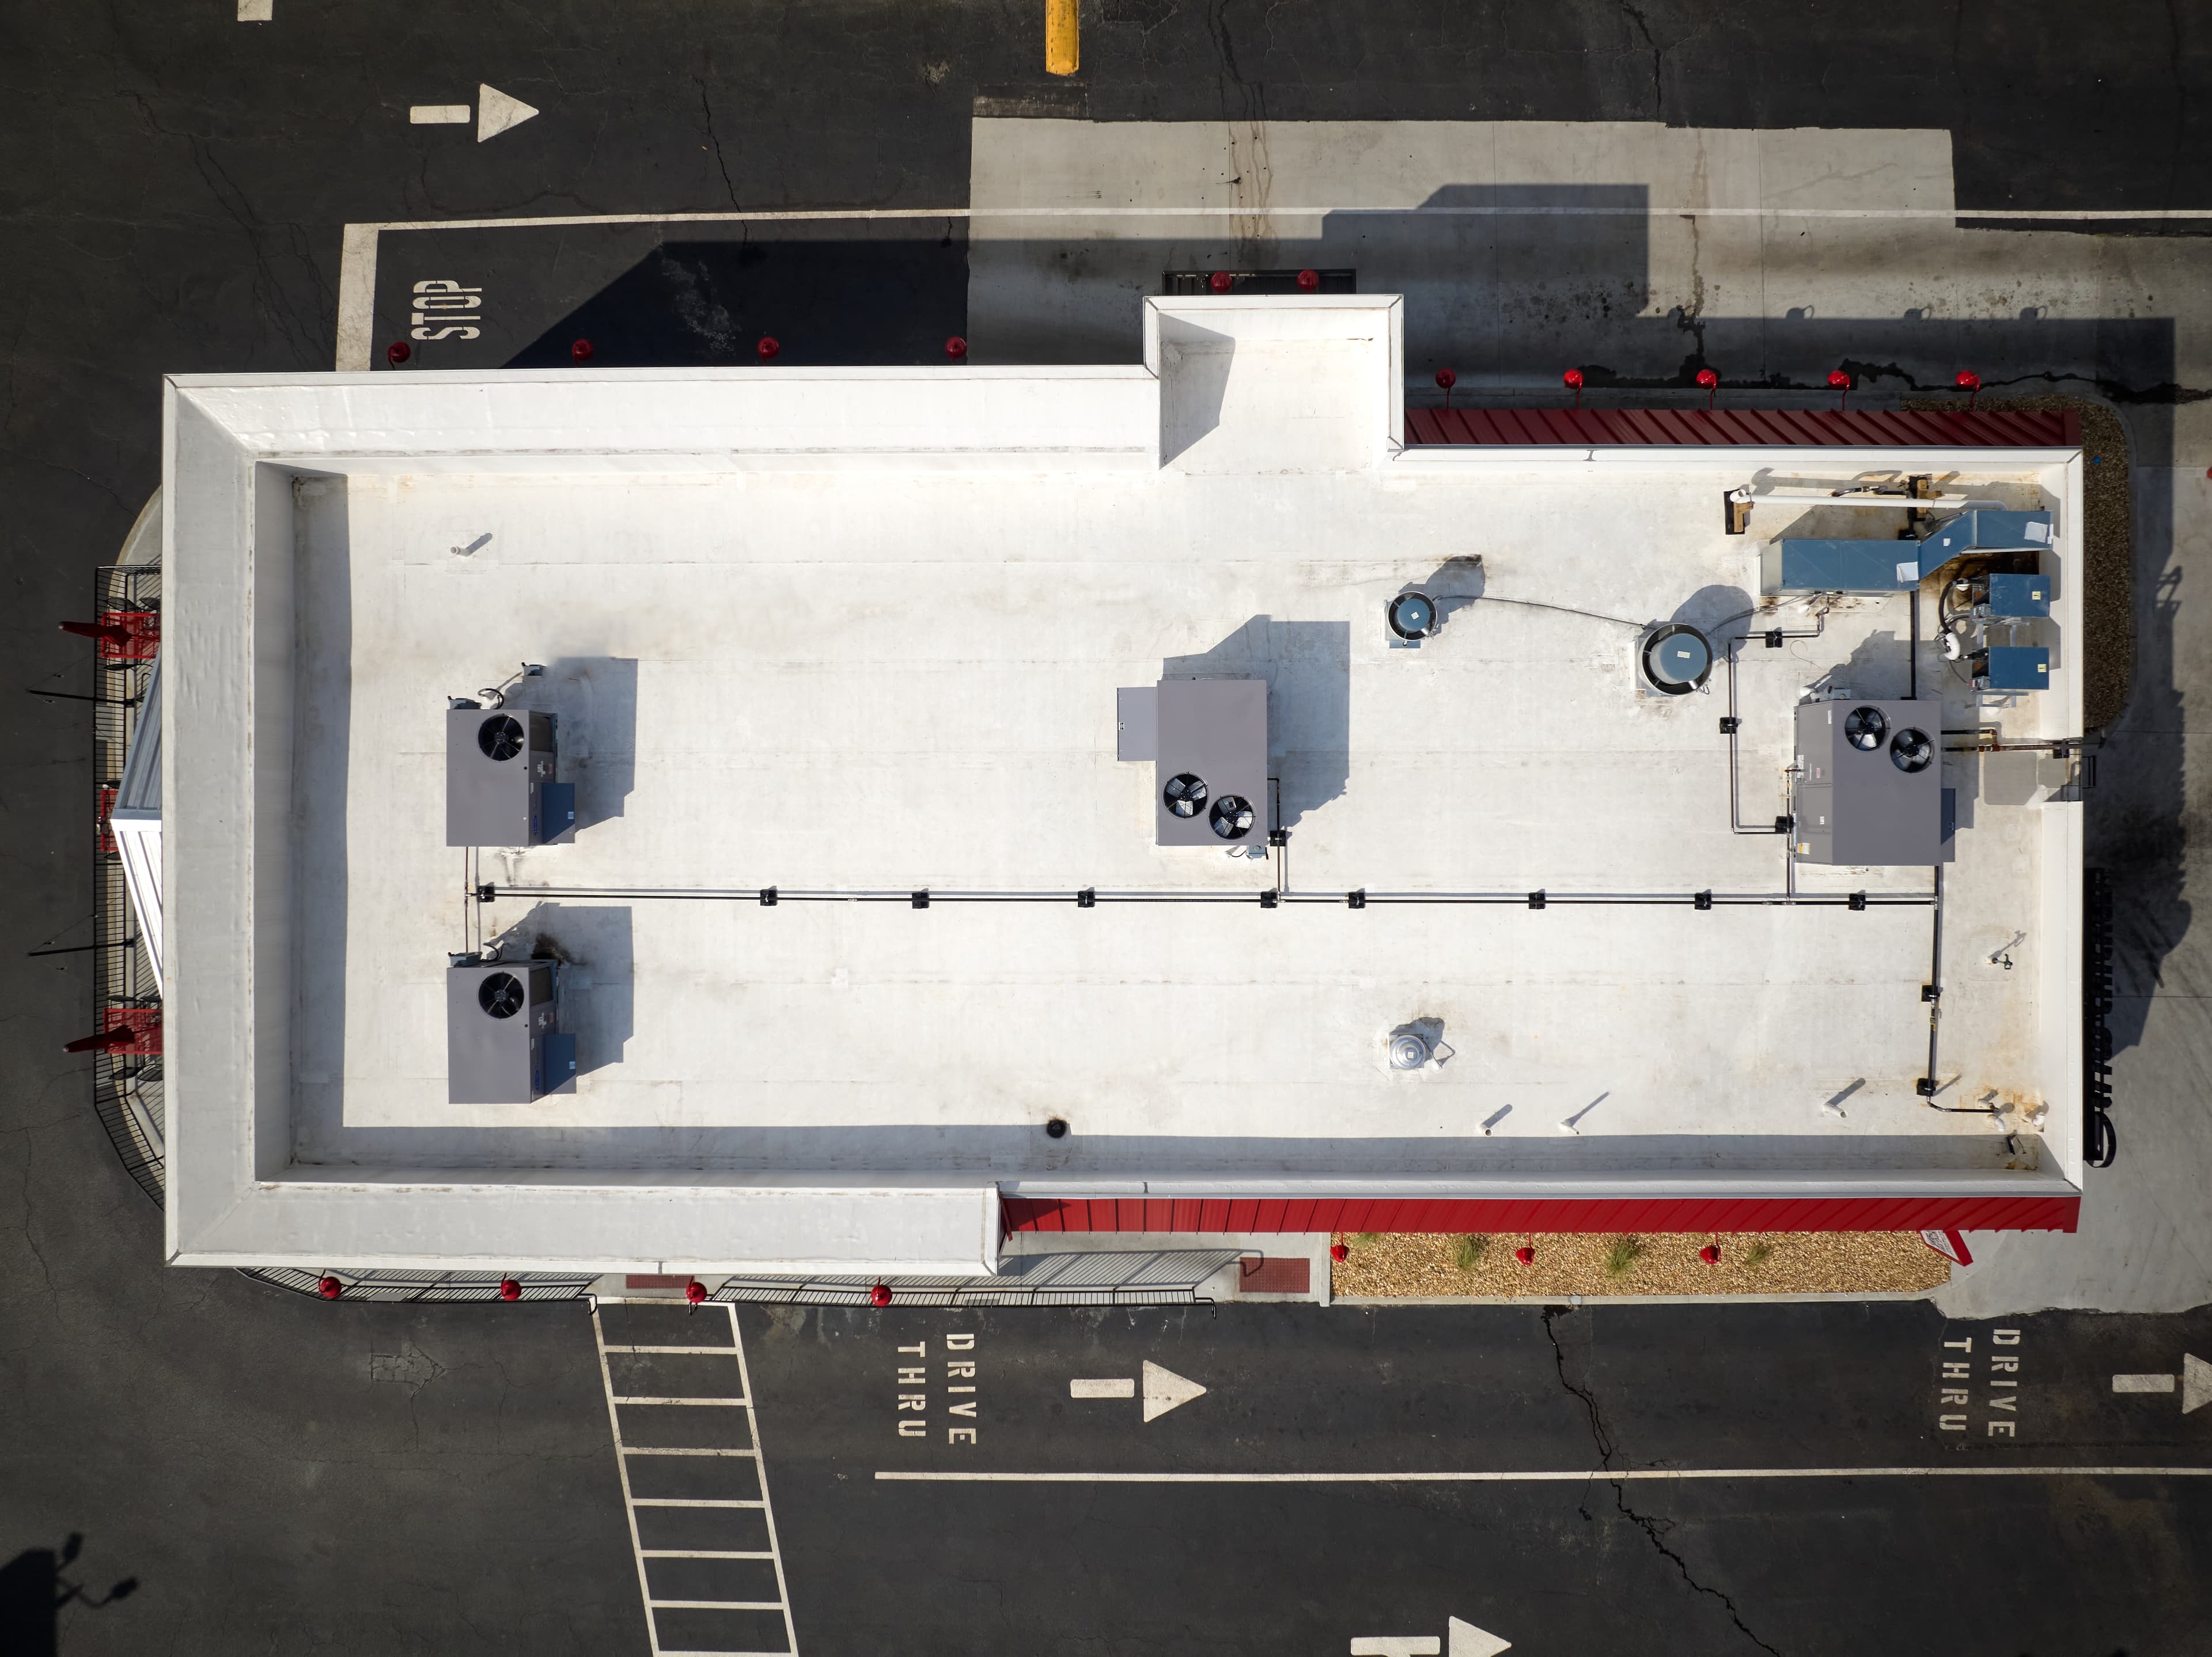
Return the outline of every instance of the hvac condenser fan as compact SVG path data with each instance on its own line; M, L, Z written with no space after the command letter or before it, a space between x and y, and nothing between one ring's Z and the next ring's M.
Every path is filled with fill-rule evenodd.
M1861 706L1852 710L1846 716L1844 724L1844 734L1846 740L1854 747L1864 752L1874 752L1881 747L1887 729L1887 719L1881 710L1872 706Z
M514 716L501 714L483 721L477 734L477 746L488 758L499 762L511 760L521 752L525 746L525 728Z
M1210 815L1210 825L1216 835L1225 840L1241 839L1251 831L1256 817L1249 802L1240 796L1231 795L1223 796L1214 802Z
M1899 732L1890 743L1890 756L1896 767L1902 772L1911 774L1924 771L1934 759L1935 747L1928 735L1918 728L1907 728Z
M1176 817L1184 819L1194 818L1203 807L1208 797L1208 790L1206 783L1195 775L1185 772L1171 777L1163 790L1164 801L1168 810Z
M491 1018L503 1020L514 1016L524 1008L526 997L523 984L514 974L496 972L485 977L478 988L477 997L481 1008Z

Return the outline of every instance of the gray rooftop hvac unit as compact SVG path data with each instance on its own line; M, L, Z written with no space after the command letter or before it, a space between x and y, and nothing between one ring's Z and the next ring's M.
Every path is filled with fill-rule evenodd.
M575 1039L558 1030L558 962L543 959L505 961L459 957L447 972L448 1099L453 1104L526 1104L561 1086L575 1074Z
M574 787L555 782L556 722L551 713L482 708L471 704L448 709L447 736L447 845L451 846L526 846L553 840L574 825Z
M1931 865L1951 859L1951 846L1944 833L1941 755L1942 705L1939 700L1881 702L1838 699L1802 704L1796 710L1796 856L1804 862L1846 866Z
M1156 844L1164 846L1264 846L1267 838L1267 682L1262 679L1167 679L1158 682L1153 699ZM1124 720L1141 709L1143 698L1129 698L1125 691Z

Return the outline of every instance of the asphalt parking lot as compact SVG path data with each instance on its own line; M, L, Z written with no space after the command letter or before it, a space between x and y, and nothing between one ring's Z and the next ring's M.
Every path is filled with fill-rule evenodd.
M2201 1220L2207 1065L2188 704L2203 672L2188 577L2206 556L2206 242L2212 131L2193 118L2212 36L2186 9L1632 7L1097 0L1084 8L1085 70L1072 83L1042 75L1041 4L859 1L718 15L682 3L449 9L275 0L268 21L137 1L14 14L0 61L8 365L0 470L10 705L0 727L0 930L11 945L0 1077L0 1648L76 1652L646 1651L647 1622L590 1320L581 1307L323 1306L227 1275L165 1270L159 1215L117 1166L64 1041L84 1032L90 982L88 941L92 806L82 643L59 636L158 479L161 373L329 369L349 341L383 372L424 282L474 290L477 337L419 341L398 370L561 362L580 338L612 365L751 361L766 335L793 362L922 363L1005 321L976 299L975 120L1204 123L1249 136L1289 122L1516 121L1945 133L1958 220L1981 239L1840 243L1792 279L1847 295L1767 304L1755 329L1702 316L1661 239L1575 255L1629 261L1650 292L1616 328L1578 312L1536 332L1510 292L1407 347L1547 395L1568 338L1632 383L1666 387L1706 350L1735 382L1795 382L1847 355L1893 396L1970 355L1990 387L2086 390L2121 408L2137 453L2138 685L2104 753L2089 838L2120 888L2119 1167L2090 1183L2084 1239L2007 1242L1958 1322L1929 1306L996 1312L968 1330L923 1312L741 1313L799 1649L1016 1650L1343 1651L1350 1640L1444 1641L1455 1617L1526 1650L2186 1654L2206 1649L2212 1414L2110 1383L2212 1352L2212 1243ZM897 1437L898 1349L951 1332L977 1336L975 1443ZM1063 314L1121 280L1113 250L1039 232L987 291L1042 292ZM1146 1423L1136 1401L1072 1398L1072 1380L1140 1380L1150 1362L1207 1390ZM410 119L415 106L483 105L489 85L537 112L500 132ZM1966 1429L1946 1428L1945 1363L1974 1363ZM1174 259L1251 260L1260 241L1182 243ZM1921 285L1848 308L1891 259ZM1518 1483L1273 1475L1568 1474ZM2020 1371L1979 1368L1999 1330L2019 1331ZM1981 1316L2054 1303L2113 1310ZM1755 1470L1757 1478L1610 1477ZM1085 1475L1220 1474L1174 1483Z

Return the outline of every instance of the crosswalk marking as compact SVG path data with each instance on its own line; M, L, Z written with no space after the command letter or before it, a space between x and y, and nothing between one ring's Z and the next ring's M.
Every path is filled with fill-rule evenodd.
M732 1355L732 1349L726 1346L708 1345L677 1345L635 1344L631 1345L607 1345L602 1349L611 1355Z
M710 1397L636 1396L617 1396L611 1401L617 1405L656 1405L750 1407L750 1400L742 1398Z
M657 1617L664 1611L779 1612L787 1642L782 1653L715 1654L715 1657L796 1657L798 1649L786 1578L769 1492L748 1368L733 1306L704 1306L690 1315L723 1315L727 1320L732 1342L726 1345L608 1343L601 1308L610 1305L647 1305L666 1307L666 1301L594 1301L592 1323L624 1501L653 1657L700 1657L663 1644ZM697 1550L646 1548L638 1520L641 1508L758 1509L765 1528L766 1550ZM672 1405L743 1409L748 1447L635 1446L624 1442L622 1409ZM640 1496L633 1487L632 1459L644 1458L739 1458L750 1459L760 1493L757 1498ZM767 1560L773 1568L775 1599L656 1599L647 1563L649 1560ZM730 1397L642 1394L616 1390L611 1358L653 1355L720 1356L734 1361L738 1394Z

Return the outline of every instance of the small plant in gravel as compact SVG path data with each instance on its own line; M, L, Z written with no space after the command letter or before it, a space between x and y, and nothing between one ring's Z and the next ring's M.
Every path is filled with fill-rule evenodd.
M1757 1268L1765 1264L1774 1254L1774 1245L1762 1238L1751 1243L1741 1256L1744 1265L1749 1268Z
M1618 1276L1625 1274L1644 1252L1644 1246L1639 1238L1632 1234L1619 1234L1608 1239L1603 1258L1604 1269L1608 1276Z
M1456 1239L1454 1250L1454 1264L1458 1270L1463 1272L1474 1270L1486 1255L1490 1241L1487 1234L1466 1234Z

